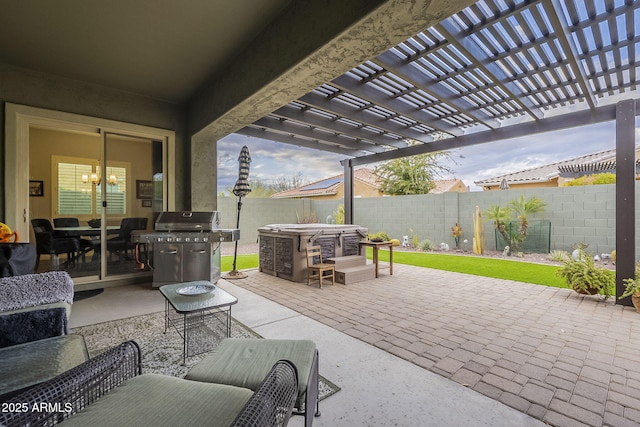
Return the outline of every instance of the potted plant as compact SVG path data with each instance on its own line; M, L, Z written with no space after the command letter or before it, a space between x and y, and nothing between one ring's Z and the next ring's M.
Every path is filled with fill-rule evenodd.
M565 252L561 258L563 265L557 272L557 275L565 278L567 285L579 294L585 294L589 295L602 294L605 300L614 295L615 285L615 276L613 272L607 269L596 266L593 257L586 253L580 248L572 256Z
M624 284L626 285L624 293L620 296L623 298L631 296L633 305L634 305L636 311L640 313L640 265L636 265L635 276L634 278L628 278L623 280Z

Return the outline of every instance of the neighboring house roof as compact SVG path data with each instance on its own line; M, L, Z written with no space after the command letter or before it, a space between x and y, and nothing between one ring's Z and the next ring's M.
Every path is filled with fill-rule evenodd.
M293 189L277 193L271 196L273 198L289 198L312 197L337 194L340 187L344 182L344 175L340 174ZM354 170L354 181L358 181L374 189L379 191L379 186L377 182L377 178L372 169L364 168ZM435 181L436 186L429 194L439 194L452 191L459 185L466 187L462 181L458 179L448 179Z
M615 172L616 149L612 149L581 156L550 164L540 166L520 171L476 181L473 182L479 186L499 186L503 179L510 185L515 184L522 184L542 182L547 182L570 173L582 172L581 175L592 173L611 172Z
M271 198L289 198L312 197L317 196L337 194L339 187L344 183L344 175L340 174L335 176L327 178L307 184L297 188L273 194ZM372 169L362 168L354 170L354 179L372 187L378 189L377 181Z
M466 189L466 187L463 182L459 179L455 179L439 180L435 181L435 187L431 190L429 194L440 194L452 191L460 185Z

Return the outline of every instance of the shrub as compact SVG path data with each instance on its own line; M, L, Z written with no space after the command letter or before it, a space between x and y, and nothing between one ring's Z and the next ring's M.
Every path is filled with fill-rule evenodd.
M581 248L579 248L576 255L568 256L563 262L563 267L558 270L556 274L561 277L564 277L568 286L578 293L592 295L596 293L602 294L605 300L614 295L616 282L615 272L602 268L596 266L592 255L588 254Z
M389 235L385 232L379 232L377 233L369 234L368 237L369 240L375 242L390 241L391 239Z
M431 241L430 241L427 239L420 242L420 248L425 251L430 251L433 249Z

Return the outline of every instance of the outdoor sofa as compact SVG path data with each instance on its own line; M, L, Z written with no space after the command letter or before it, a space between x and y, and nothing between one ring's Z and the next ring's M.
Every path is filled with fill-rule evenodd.
M310 340L264 339L248 339L228 338L223 340L212 352L188 371L185 378L189 380L210 383L219 383L256 390L266 373L274 363L281 359L289 360L295 365L298 375L298 393L294 409L294 414L305 416L305 427L312 427L314 417L320 416L319 403L319 354L315 343Z
M68 273L64 271L53 271L44 273L19 275L0 278L0 348L63 335L69 333L69 319L74 292L74 284Z
M89 357L84 338L79 335L69 334L69 319L74 293L74 284L68 273L63 271L0 277L0 403L26 389L49 379L86 361Z
M140 349L134 341L128 341L76 367L17 396L3 404L6 411L0 412L0 425L13 426L38 426L62 423L69 426L175 426L179 425L238 426L284 426L288 423L298 392L297 372L294 364L284 360L276 362L256 390L220 384L200 382L157 374L142 374Z

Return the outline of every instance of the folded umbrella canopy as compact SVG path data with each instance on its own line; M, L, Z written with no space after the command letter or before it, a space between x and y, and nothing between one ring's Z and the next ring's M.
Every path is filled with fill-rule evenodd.
M243 146L238 159L239 163L239 176L234 186L233 191L234 195L240 198L248 195L251 191L248 180L249 174L249 168L251 161L249 150L247 146Z

